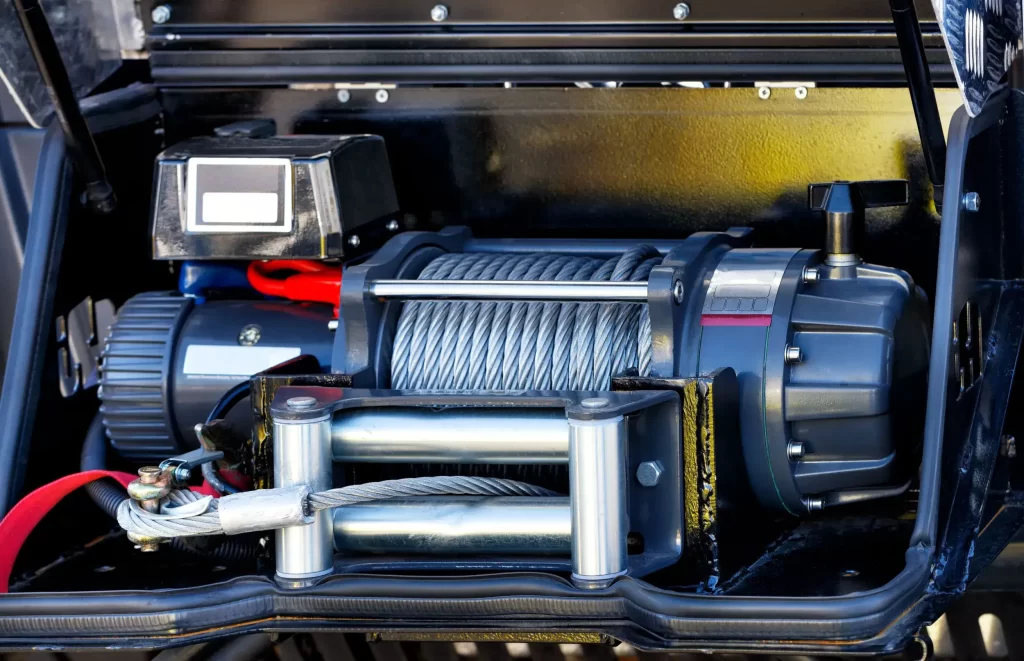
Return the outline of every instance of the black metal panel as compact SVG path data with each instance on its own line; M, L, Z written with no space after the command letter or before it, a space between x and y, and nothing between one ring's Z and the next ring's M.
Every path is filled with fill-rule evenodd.
M735 0L693 3L685 23L676 20L673 14L674 2L659 0L601 0L586 2L551 2L547 0L519 0L515 2L498 2L494 0L450 0L442 3L450 10L443 26L472 24L491 25L528 25L667 24L686 25L703 22L737 24L764 22L791 24L851 23L890 24L891 18L887 3L856 0L840 0L831 2ZM295 0L288 2L273 0L240 0L211 2L207 0L180 0L172 4L168 28L199 24L297 25L316 24L434 26L429 9L436 3L413 0L326 2L319 0ZM934 21L931 2L919 0L917 4L922 21ZM143 16L149 17L151 8L162 3L158 0L142 0Z
M588 237L681 238L695 231L723 231L736 226L753 226L755 243L763 247L822 246L825 232L820 216L806 209L806 184L831 179L909 178L912 204L903 210L869 210L863 256L867 261L905 269L930 292L938 243L938 229L909 97L904 89L812 89L802 101L789 89L775 89L768 100L759 99L754 89L562 89L400 88L391 90L386 104L377 102L373 89L351 89L348 103L339 102L336 90L165 90L167 140L176 141L242 118L271 117L283 133L374 133L384 137L407 229L431 229L450 224L470 225L475 236L576 238L584 226ZM960 103L956 90L939 90L939 107L947 118Z

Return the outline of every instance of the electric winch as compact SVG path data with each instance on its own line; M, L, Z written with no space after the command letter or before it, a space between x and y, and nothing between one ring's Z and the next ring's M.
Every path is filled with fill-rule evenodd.
M704 546L717 519L735 508L756 506L793 515L900 495L910 486L909 461L920 437L929 330L926 299L905 272L862 262L855 245L866 208L906 204L908 192L903 180L811 184L808 204L825 215L825 249L756 247L750 229L700 233L673 241L484 239L463 228L397 233L387 213L359 223L364 237L383 236L380 247L342 266L336 305L235 300L198 302L172 294L143 294L125 303L107 346L101 393L106 426L118 450L132 457L193 450L201 463L219 459L214 407L237 428L252 420L247 450L230 452L262 489L229 495L197 516L215 519L214 528L195 531L175 507L122 507L122 523L142 543L182 535L277 529L277 574L296 582L332 572L335 565L373 556L381 567L411 556L424 566L505 566L564 569L581 585L602 585L625 572L638 576L675 564L684 552L684 540ZM168 156L161 170L189 172L184 188L157 183L157 194L173 196L159 205L153 245L168 245L163 210L199 207L216 222L232 223L223 200L287 194L284 183L318 166L285 159L239 159L232 143L233 170L224 170L217 155ZM282 206L266 225L196 233L194 241L218 247L208 257L258 254L287 210ZM142 341L161 345L145 394L138 377L139 358L127 350ZM333 217L334 231L358 254L370 247ZM315 218L353 204L326 196L309 208ZM235 193L238 166L266 174ZM284 233L293 258L324 259ZM371 490L354 501L315 500L354 489ZM276 365L312 359L320 376ZM137 321L149 311L162 313L159 333ZM335 173L351 150L335 148L331 156ZM253 146L288 152L287 138ZM321 185L336 196L354 195L352 187ZM246 400L228 417L223 397ZM222 147L215 141L188 143L191 151ZM435 483L445 477L472 481L473 487ZM384 180L388 174L367 168L362 178ZM332 266L300 269L318 278Z

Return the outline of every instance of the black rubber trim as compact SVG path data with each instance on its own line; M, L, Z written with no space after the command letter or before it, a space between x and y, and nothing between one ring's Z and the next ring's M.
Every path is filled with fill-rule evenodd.
M6 386L0 394L0 515L6 513L21 490L23 467L37 407L48 340L53 329L51 321L67 222L72 171L67 157L63 134L58 124L51 122L47 129L38 167L25 246L25 256L4 382ZM134 85L124 89L97 96L81 104L93 130L98 132L151 118L160 111L152 86Z

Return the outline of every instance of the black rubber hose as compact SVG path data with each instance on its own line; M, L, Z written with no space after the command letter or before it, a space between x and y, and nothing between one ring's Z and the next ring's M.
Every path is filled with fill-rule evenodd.
M101 414L97 414L90 425L83 444L80 463L82 471L97 470L106 470L107 440ZM93 481L85 485L85 489L94 502L106 513L111 517L116 519L117 508L122 501L126 499L126 493L121 486L108 479L102 479Z
M217 419L221 419L235 406L249 396L250 392L250 381L245 381L235 385L224 394L217 402L206 419L206 424L210 424Z
M189 553L227 562L236 562L254 560L260 555L261 547L250 540L237 539L225 540L215 546L210 547L200 546L183 538L172 538L168 543L173 550ZM101 415L97 414L90 425L84 441L81 456L81 470L106 470L107 441ZM112 518L116 519L116 514L119 504L127 497L124 489L107 479L101 479L86 484L85 489L95 503Z

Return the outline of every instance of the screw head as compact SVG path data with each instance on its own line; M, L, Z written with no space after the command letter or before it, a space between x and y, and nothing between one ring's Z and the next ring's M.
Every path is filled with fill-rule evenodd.
M170 6L163 4L152 9L151 16L152 21L157 24L162 24L167 22L171 17L171 10Z
M636 477L639 483L645 487L655 487L659 482L664 472L664 468L660 461L655 460L640 463L636 472Z
M801 347L790 345L785 346L785 360L786 364L793 365L801 363L803 361L804 357Z
M435 22L443 22L448 18L449 14L448 7L442 4L438 4L433 7L430 12L431 19Z
M685 290L683 284L680 280L676 280L673 284L672 295L673 293L673 299L676 304L680 304L683 302Z
M261 331L258 325L250 324L243 327L239 333L237 343L242 346L253 346L257 344L261 338Z
M805 456L806 449L804 443L800 441L790 441L787 446L787 455L789 459L795 461L801 459Z
M361 242L361 241L358 235L351 235L348 240L349 245L354 248L358 248Z
M800 100L807 98L808 94L808 89L803 86L796 87L794 92L797 99Z
M609 399L598 397L596 398L587 398L582 400L580 404L583 408L592 409L597 409L606 407L609 403Z
M962 206L965 211L972 212L976 212L980 210L980 195L975 192L967 192L962 199Z
M393 232L398 231L399 227L399 224L397 220L390 220L386 225L386 230Z
M690 6L686 3L679 3L674 6L673 11L673 17L677 20L685 20L689 17L690 13Z
M316 397L306 396L291 397L286 401L286 405L289 409L296 410L307 410L313 408L317 403Z
M386 89L379 89L375 94L375 99L377 102L382 104L387 102L390 96L389 93Z
M817 267L809 266L803 269L802 276L802 281L806 284L811 284L817 282L821 279L821 272Z
M347 89L342 89L337 92L337 98L340 103L345 103L349 102L351 98L351 92Z
M758 88L758 97L761 99L766 100L770 98L772 92L770 87L763 86Z

